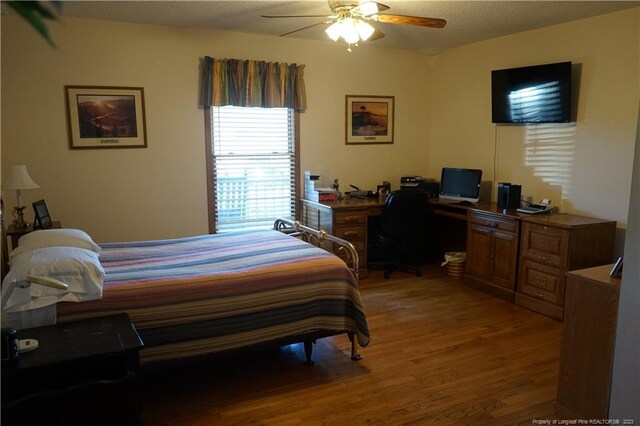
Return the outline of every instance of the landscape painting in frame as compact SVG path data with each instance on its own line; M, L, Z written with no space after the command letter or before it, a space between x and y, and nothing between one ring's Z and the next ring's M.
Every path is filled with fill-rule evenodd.
M147 147L143 88L135 87L76 86L75 86L65 86L67 99L70 149L130 148L143 148Z
M364 96L346 95L346 144L389 144L393 143L394 118L394 97L384 96Z

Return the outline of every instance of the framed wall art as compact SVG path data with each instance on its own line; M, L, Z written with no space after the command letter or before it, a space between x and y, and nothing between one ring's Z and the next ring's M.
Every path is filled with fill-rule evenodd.
M134 148L147 148L144 97L144 89L139 87L81 86L65 86L66 96L70 149Z
M366 96L346 95L346 144L392 144L394 140L394 97L390 96Z

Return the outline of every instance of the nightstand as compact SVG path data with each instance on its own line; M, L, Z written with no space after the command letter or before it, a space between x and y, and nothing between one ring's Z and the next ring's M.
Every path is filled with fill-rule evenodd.
M20 237L31 232L35 231L33 224L29 224L24 228L17 228L12 225L7 226L6 235L11 238L11 250L15 249L18 245L18 241ZM61 221L52 221L52 228L59 229L61 228Z
M39 346L33 351L20 354L16 365L2 368L2 424L31 425L120 425L139 424L140 389L139 376L139 350L143 347L143 343L126 313L23 330L18 331L20 339L33 338L38 340Z

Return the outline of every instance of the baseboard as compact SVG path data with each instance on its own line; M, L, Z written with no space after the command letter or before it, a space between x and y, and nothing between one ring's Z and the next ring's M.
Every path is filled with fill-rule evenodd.
M560 306L551 304L547 302L532 298L526 295L520 293L516 293L515 299L515 303L518 305L534 311L557 320L562 321L563 319L564 309Z
M464 280L465 284L473 288L484 292L493 296L504 300L513 303L515 298L515 292L495 285L495 284L473 277L469 275L465 275Z

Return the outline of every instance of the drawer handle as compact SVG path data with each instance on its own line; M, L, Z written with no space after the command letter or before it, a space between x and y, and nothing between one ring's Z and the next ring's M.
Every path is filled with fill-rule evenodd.
M345 219L345 221L349 222L358 221L360 218L360 216L346 216Z
M545 262L551 259L547 256L543 256L537 255L537 259L541 261L545 261Z
M547 280L542 278L537 278L536 281L537 284L542 286L545 287L546 287L546 284Z
M355 236L359 235L359 232L357 231L348 231L344 233L344 236Z
M497 223L491 222L486 222L485 225L486 226L490 227L495 228L498 226Z
M544 300L545 299L544 294L543 294L539 292L535 292L535 296L537 296L539 298Z

